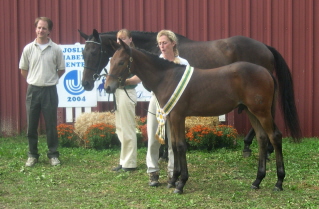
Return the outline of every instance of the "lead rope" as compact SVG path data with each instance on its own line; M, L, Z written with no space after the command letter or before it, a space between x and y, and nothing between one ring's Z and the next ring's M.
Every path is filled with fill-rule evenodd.
M129 99L136 105L137 105L137 103L131 99L127 92L126 88L125 87L124 85L124 90ZM156 113L149 112L147 109L143 108L145 111L153 115L156 115Z
M111 111L110 104L110 94L108 94L108 108L112 114L113 113L117 110L116 98L114 92L113 94L113 102L114 106L112 110Z

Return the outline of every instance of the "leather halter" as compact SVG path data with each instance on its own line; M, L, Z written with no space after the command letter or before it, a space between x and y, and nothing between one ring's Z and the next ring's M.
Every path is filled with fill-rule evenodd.
M95 71L95 73L93 75L93 80L96 81L98 80L103 76L108 74L106 69L105 67L103 68L106 74L100 75L99 71L102 59L102 55L107 53L105 49L104 51L102 47L102 42L100 34L99 35L99 41L101 42L90 41L86 41L86 43L92 43L100 45L100 51L99 60L99 64L97 68L93 68L89 67L84 63L84 68L85 68Z
M130 55L126 70L125 70L118 76L111 74L105 74L105 76L110 76L117 79L120 84L120 85L124 86L124 83L122 83L126 81L125 80L124 81L122 77L126 72L127 69L128 71L128 73L131 74L131 64L133 61L132 54L131 56L132 52L132 51L130 47L129 46L130 51L129 55Z

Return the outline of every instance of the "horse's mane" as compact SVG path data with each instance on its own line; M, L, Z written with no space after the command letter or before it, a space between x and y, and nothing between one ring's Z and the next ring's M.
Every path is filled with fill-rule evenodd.
M118 31L107 31L109 32L98 33L101 35L110 35L111 33L111 35L115 34L116 35Z
M155 38L158 32L146 31L141 31L133 30L129 32L133 33L132 34L136 33L140 34L139 33L147 35L151 35L152 37L154 34ZM100 35L114 35L114 34L116 35L118 31L110 31L106 32L100 33ZM186 37L177 33L174 34L176 35L178 39L182 38L186 38L187 39Z
M117 31L108 31L110 32L99 33L100 36L107 35L111 35L111 36L115 35L116 38ZM88 40L90 40L94 37L92 33L91 35L88 36Z
M131 33L140 33L148 35L150 34L151 35L156 35L157 33L158 32L154 32L150 31L152 32L148 31L131 31Z
M148 35L154 35L156 37L158 33L159 32L155 32L141 31L131 31L131 33L140 33ZM174 34L177 36L178 40L182 38L185 39L185 38L188 39L188 38L180 34L176 33Z
M179 67L177 66L181 67L181 66L185 67L185 65L178 64L174 62L161 58L156 54L150 52L143 49L135 48L137 50L143 53L148 55L156 64L161 65L164 67L162 68L173 67Z
M147 55L157 64L159 64L163 66L164 67L170 67L174 65L175 66L182 66L179 64L177 64L168 60L161 58L156 54L150 52L140 48L135 47L134 49L143 53ZM122 49L124 47L120 46L116 51L118 51Z
M159 33L157 32L142 31L133 30L129 32L134 33L150 34L153 35ZM113 31L111 31L100 33L100 35L109 34L115 34L119 31L117 30Z

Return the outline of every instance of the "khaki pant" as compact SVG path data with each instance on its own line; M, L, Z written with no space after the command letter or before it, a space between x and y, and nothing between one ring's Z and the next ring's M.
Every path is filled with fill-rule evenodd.
M137 142L136 129L135 112L135 108L137 99L136 90L134 89L127 89L128 97L123 89L118 88L115 93L116 101L117 105L117 109L115 112L116 128L116 132L119 139L121 143L120 164L125 168L137 168Z
M152 92L152 96L150 100L149 105L147 117L147 123L148 143L148 147L146 159L147 167L147 173L155 172L159 171L159 166L158 162L159 158L159 150L161 145L158 141L155 136L158 125L158 123L155 115L156 111L156 104L157 100L155 95ZM172 148L170 132L170 129L167 123L166 126L166 133L168 140L168 156L169 160L168 165L168 172L171 178L173 172L174 166L174 156Z

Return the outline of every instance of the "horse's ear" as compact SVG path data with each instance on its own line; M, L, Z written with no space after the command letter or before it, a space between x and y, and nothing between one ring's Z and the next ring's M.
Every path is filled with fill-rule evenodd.
M85 40L89 40L88 39L89 36L84 33L79 29L78 28L78 33L79 31L81 38L82 36Z
M124 49L126 52L126 53L130 55L131 53L131 51L130 46L129 46L124 42L120 39L119 40L121 45Z
M112 40L109 40L109 42L111 46L115 51L122 46L116 42Z
M99 34L97 30L95 29L93 29L93 37L97 40L99 40Z

